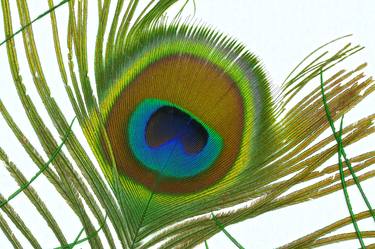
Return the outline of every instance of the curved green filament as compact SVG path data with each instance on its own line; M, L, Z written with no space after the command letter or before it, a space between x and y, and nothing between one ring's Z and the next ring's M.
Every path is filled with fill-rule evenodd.
M63 138L61 143L56 149L53 153L51 157L47 162L28 182L23 185L16 191L7 198L4 202L0 203L0 208L7 204L7 203L13 199L20 193L24 190L36 180L49 166L54 160L57 156L61 150L63 146L66 142L68 138L71 133L73 124L76 118L76 116L72 121L69 127L69 130L68 130Z
M71 0L64 0L59 3L41 14L34 19L30 22L20 28L20 29L15 32L10 36L6 37L6 39L0 43L0 47L1 46L13 38L24 30L30 26L35 22L47 15L51 12L56 10L59 7L70 1Z
M352 223L356 232L357 237L362 249L365 249L366 247L363 241L360 229L359 228L352 207L347 189L343 167L342 158L341 158L343 154L342 135L343 117L341 118L339 134L337 137L336 131L332 117L329 108L324 90L323 72L321 70L320 74L321 92L324 106L327 118L330 126L338 145L338 153L339 167L341 182L345 198L346 203L351 217ZM360 184L359 181L355 183L359 189ZM366 201L367 199L364 192L362 196ZM351 172L354 179L354 172L352 169ZM345 161L350 161L347 160L345 155ZM349 168L350 164L347 164ZM372 212L371 208L370 210L371 214Z
M220 222L214 214L215 213L211 212L212 217L216 224L222 231L233 243L233 244L237 246L237 248L241 249L245 249L230 233L226 230L224 225Z
M98 229L94 232L85 238L80 240L79 239L82 234L84 230L84 228L81 229L74 242L70 244L54 248L55 249L64 249L66 248L71 249L75 246L82 243L87 241L97 236L100 231L102 230L106 223L107 217L108 219L108 215L107 213L102 223Z

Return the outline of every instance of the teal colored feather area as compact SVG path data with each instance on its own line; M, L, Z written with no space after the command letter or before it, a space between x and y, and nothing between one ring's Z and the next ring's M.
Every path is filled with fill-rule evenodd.
M219 155L223 147L223 140L217 132L189 114L185 111L169 102L155 99L147 99L142 102L133 113L130 119L128 129L129 144L133 152L139 161L146 167L157 172L162 176L168 177L181 178L194 176L209 168ZM149 136L150 137L160 136L156 140L160 140L161 142L156 141L157 145L152 146L147 138L146 133L151 122L153 116L157 116L158 110L163 110L159 113L160 118L155 120L152 125L154 128Z

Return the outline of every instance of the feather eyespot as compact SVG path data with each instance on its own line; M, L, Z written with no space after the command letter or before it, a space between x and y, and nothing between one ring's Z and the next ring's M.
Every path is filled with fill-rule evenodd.
M255 164L266 154L261 152L263 146L273 149L265 144L260 144L261 139L255 139L271 127L266 125L272 121L272 112L267 111L272 106L268 83L256 57L244 51L243 47L228 39L219 40L220 35L213 33L207 36L204 29L188 30L181 26L178 34L173 26L156 28L139 35L128 44L130 63L123 58L116 59L119 63L109 69L108 75L113 75L109 87L100 94L101 110L106 121L106 129L119 172L125 177L155 192L183 194L202 191L209 188L213 188L228 176L241 173L251 163Z

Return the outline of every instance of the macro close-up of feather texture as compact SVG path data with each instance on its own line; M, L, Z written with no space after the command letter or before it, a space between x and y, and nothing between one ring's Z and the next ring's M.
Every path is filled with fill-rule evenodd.
M370 30L375 26L375 2L371 0L356 1L350 0L264 0L216 0L89 0L1 0L0 44L0 248L84 248L100 249L197 248L201 249L262 248L375 248L375 141L374 110L375 40Z

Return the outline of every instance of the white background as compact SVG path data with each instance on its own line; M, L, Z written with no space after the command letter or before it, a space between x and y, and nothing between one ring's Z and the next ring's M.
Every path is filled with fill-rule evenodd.
M375 1L371 0L259 0L255 1L245 0L197 0L196 19L217 29L237 39L247 45L248 49L258 55L262 60L274 84L279 85L295 65L307 54L325 42L346 34L355 34L346 41L362 44L367 48L344 66L351 69L364 61L370 62L366 72L370 75L375 75L375 38L372 31L375 26ZM230 226L228 230L245 248L273 248L297 238L348 215L342 191L319 200L267 213L251 220ZM34 25L34 31L44 68L54 96L63 108L69 121L74 116L69 106L58 73L58 69L54 56L48 16ZM0 97L21 127L38 148L37 140L30 127L27 123L14 89L6 60L5 45L0 50ZM73 241L81 228L64 202L59 199L49 183L42 177L33 185L52 211L69 239ZM11 202L38 237L46 248L52 248L58 244L42 220L37 216L33 206L28 203L22 195ZM32 177L37 171L14 138L1 117L0 119L0 144L23 171L28 178ZM31 96L36 96L27 68L27 63L23 55L20 36L16 40L24 82ZM365 116L373 112L375 104L374 94L346 117L346 121ZM11 180L6 170L0 167L0 193L8 197L18 186ZM221 233L208 240L210 248L219 249L234 248L230 241ZM372 136L359 145L349 147L347 151L349 155L375 149L375 138ZM35 17L48 8L45 0L30 0L31 16ZM375 179L362 183L371 203L375 204L374 192ZM352 200L356 211L364 210L364 206L356 192L351 189ZM94 43L90 38L95 37L96 28L92 28L89 33L89 59L92 64L92 50ZM326 248L358 248L358 241L328 247ZM12 248L5 236L0 231L0 248ZM360 222L361 229L375 230L374 221ZM57 11L59 20L66 20L66 5ZM15 28L19 26L15 6L12 6ZM65 23L60 29L60 37L65 37L66 31ZM4 39L2 18L0 24L0 41ZM90 20L96 20L96 13L90 12ZM73 130L80 132L77 123ZM93 70L91 66L90 76L93 80ZM37 107L41 108L42 104L37 100ZM345 231L352 231L352 227L348 227ZM193 9L189 5L188 13ZM65 39L61 41L65 48ZM62 54L66 57L66 48ZM86 248L86 244L78 248Z

